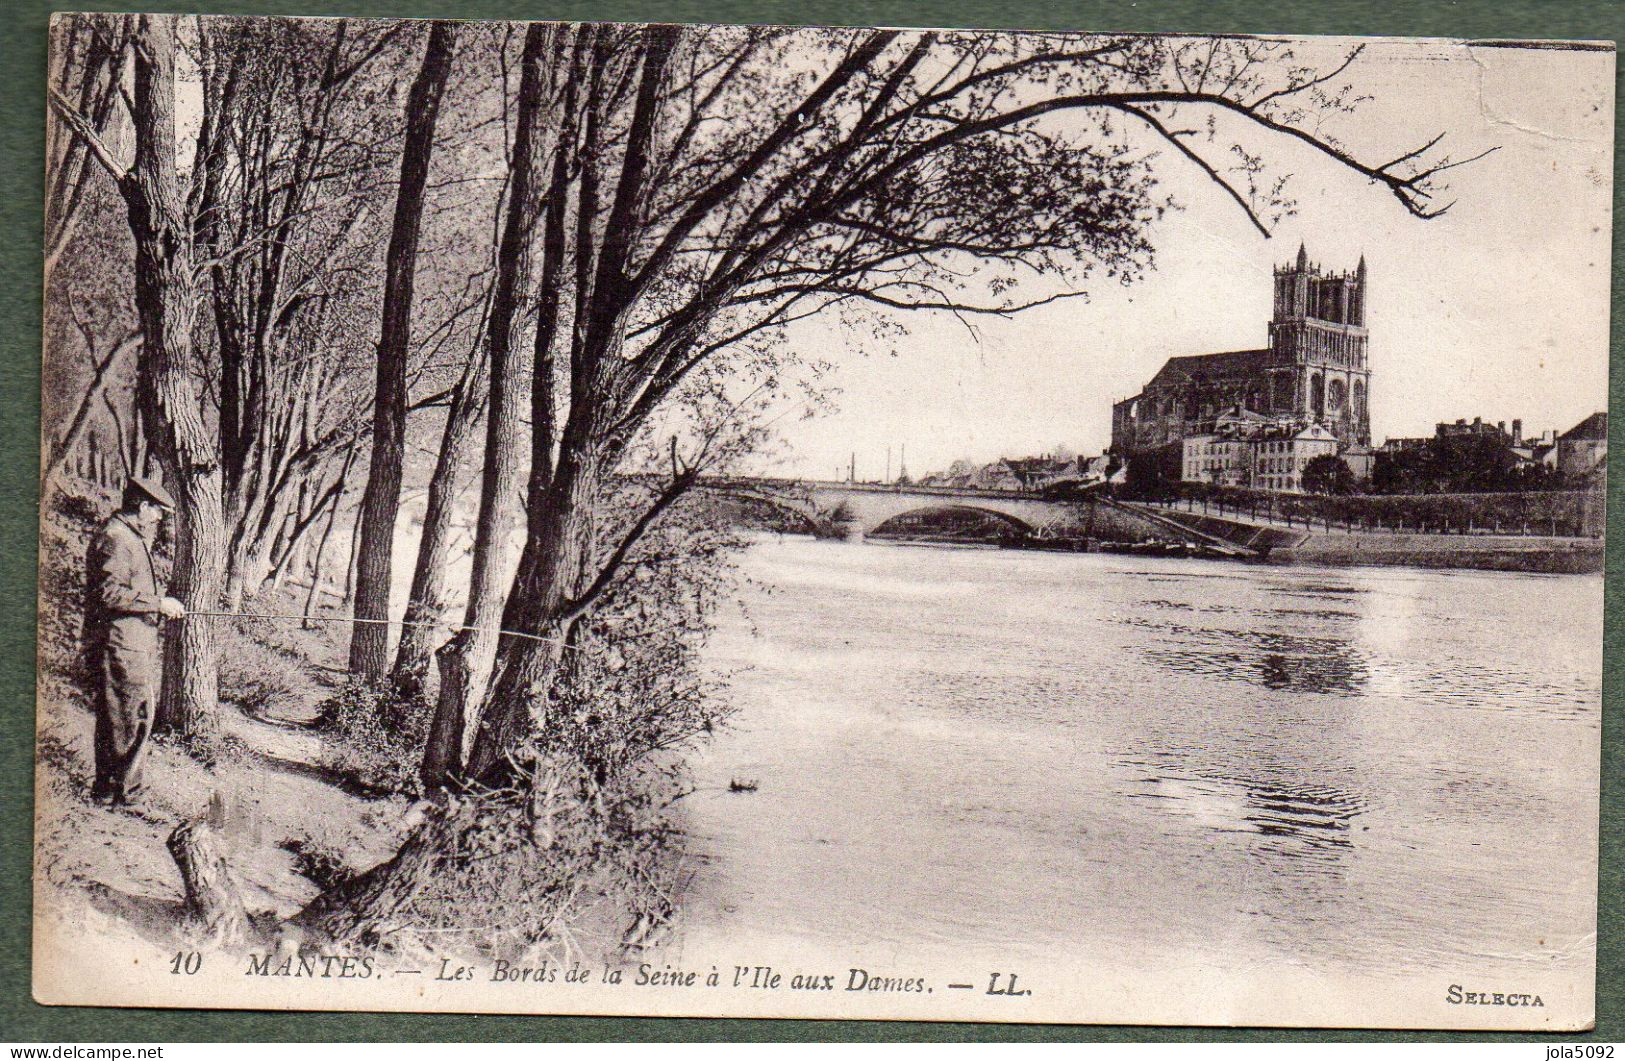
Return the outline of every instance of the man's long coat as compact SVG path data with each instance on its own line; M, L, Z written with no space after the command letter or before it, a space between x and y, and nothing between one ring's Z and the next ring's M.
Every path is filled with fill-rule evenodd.
M158 631L160 592L150 548L141 533L121 515L112 516L97 532L88 550L84 634L90 678L94 685L96 778L94 795L119 799L132 798L140 787L142 766L154 716L160 667Z

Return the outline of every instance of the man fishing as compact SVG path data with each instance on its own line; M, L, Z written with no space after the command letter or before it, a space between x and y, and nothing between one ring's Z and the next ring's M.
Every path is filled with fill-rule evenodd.
M95 775L91 799L114 805L138 802L142 769L153 722L160 676L159 620L181 618L186 614L181 602L160 592L150 547L165 514L174 509L173 499L159 484L145 477L132 477L125 486L120 507L96 532L88 549L83 633L95 713L94 749Z

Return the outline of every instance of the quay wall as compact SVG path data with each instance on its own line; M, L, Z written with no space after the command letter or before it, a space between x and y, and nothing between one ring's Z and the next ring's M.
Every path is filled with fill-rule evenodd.
M1330 531L1347 528L1381 533L1396 530L1432 534L1491 534L1545 537L1595 537L1605 532L1606 494L1600 489L1511 493L1372 495L1325 496L1275 493L1209 484L1184 482L1170 485L1170 497L1147 500L1152 504L1256 522Z
M1155 507L1158 514L1230 542L1256 550L1271 562L1337 565L1399 565L1564 573L1601 572L1604 560L1604 543L1602 537L1430 533L1333 529L1287 530L1277 525L1235 518Z
M1267 558L1272 562L1338 565L1393 565L1564 573L1601 572L1604 564L1604 544L1601 538L1550 537L1514 535L1471 535L1351 533L1309 533L1297 546L1270 551Z

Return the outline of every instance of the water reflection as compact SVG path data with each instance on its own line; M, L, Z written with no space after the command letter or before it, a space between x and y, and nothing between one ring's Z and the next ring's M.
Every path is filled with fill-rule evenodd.
M1154 753L1150 760L1124 759L1124 765L1150 771L1150 776L1141 776L1136 797L1167 801L1167 807L1215 832L1246 832L1269 838L1256 849L1261 856L1333 860L1353 847L1353 822L1366 806L1361 798L1336 786L1262 777L1252 778L1236 774L1174 766L1171 760L1185 758L1181 752Z
M1253 613L1268 618L1290 617L1294 620L1300 621L1306 619L1331 620L1352 620L1361 618L1359 613L1345 610L1333 609L1308 609L1273 608Z
M1255 783L1246 786L1247 799L1256 812L1245 819L1264 835L1289 838L1314 851L1338 851L1352 846L1350 835L1351 822L1363 807L1356 797L1333 789L1319 788L1303 788Z
M1213 586L1192 586L1193 594L1144 595L1133 608L1115 612L1109 621L1157 635L1133 641L1133 649L1161 669L1223 680L1243 682L1276 692L1355 695L1365 692L1373 668L1355 640L1359 632L1351 621L1360 619L1361 598L1370 592L1366 587L1333 581L1288 578L1262 585L1272 595L1296 597L1317 603L1321 607L1241 607L1212 599ZM1226 615L1236 613L1247 626L1238 629ZM1168 621L1175 616L1188 622Z
M1268 631L1205 630L1199 640L1186 637L1191 631L1170 625L1164 629L1181 640L1177 647L1151 644L1140 649L1146 658L1167 669L1208 677L1245 682L1272 690L1345 695L1356 695L1365 688L1370 673L1366 660L1350 641L1342 638L1310 637Z
M1325 596L1346 597L1370 593L1370 588L1334 583L1294 583L1274 584L1267 587L1271 592L1281 595L1319 597Z
M1308 656L1294 656L1277 653L1266 654L1258 663L1259 683L1270 689L1300 692L1356 694L1365 686L1366 672L1361 660L1344 645L1344 651Z

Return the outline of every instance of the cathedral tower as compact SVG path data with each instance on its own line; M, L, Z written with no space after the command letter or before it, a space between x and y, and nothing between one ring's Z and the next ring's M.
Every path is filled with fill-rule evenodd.
M1366 328L1367 268L1363 255L1353 272L1335 273L1309 261L1305 247L1301 243L1295 262L1274 269L1274 313L1269 327L1271 358L1268 412L1316 421L1335 433L1343 445L1370 443L1368 333Z
M1353 272L1334 273L1312 262L1301 244L1294 261L1274 268L1273 310L1268 347L1208 354L1171 356L1139 394L1113 405L1112 452L1125 455L1167 450L1191 436L1216 431L1221 416L1320 424L1336 436L1343 448L1370 444L1367 310L1368 304L1367 267L1363 255Z

